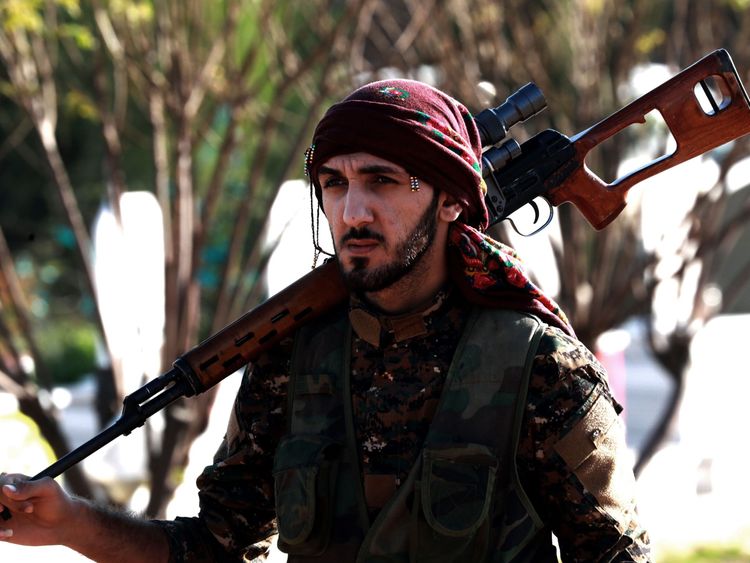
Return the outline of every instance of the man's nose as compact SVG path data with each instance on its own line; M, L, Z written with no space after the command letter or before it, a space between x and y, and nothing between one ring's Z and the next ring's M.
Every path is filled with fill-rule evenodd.
M353 181L349 186L347 191L343 218L348 227L358 227L373 222L373 214L371 202L366 190Z

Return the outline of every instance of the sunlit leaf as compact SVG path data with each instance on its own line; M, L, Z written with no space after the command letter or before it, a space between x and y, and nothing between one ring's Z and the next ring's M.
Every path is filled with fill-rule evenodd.
M110 13L115 17L124 19L131 25L137 25L153 22L154 12L151 2L127 0L114 0L109 4Z
M72 90L66 94L64 101L65 109L71 114L77 115L85 119L92 120L98 120L99 113L93 101L83 93L77 90Z
M95 44L95 40L90 30L85 26L77 24L63 24L59 26L59 33L61 38L67 38L72 39L82 50L91 50Z
M21 31L34 32L39 32L43 29L44 24L40 9L43 3L41 0L6 0L0 4L0 20L4 29L9 32L17 32Z
M653 29L646 33L639 36L636 40L635 47L636 51L642 54L647 55L659 46L663 45L667 38L665 31L662 29Z

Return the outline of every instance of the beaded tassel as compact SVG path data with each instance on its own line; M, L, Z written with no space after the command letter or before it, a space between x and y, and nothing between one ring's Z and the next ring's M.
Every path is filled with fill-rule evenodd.
M420 187L419 184L419 180L418 178L414 176L410 176L410 182L411 192L415 192L419 191Z
M315 145L313 144L305 150L304 161L304 172L306 177L310 177L310 166L312 162L314 154Z

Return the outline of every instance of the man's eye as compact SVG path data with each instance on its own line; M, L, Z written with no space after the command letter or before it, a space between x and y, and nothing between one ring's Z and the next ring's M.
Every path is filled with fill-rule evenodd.
M325 188L337 187L347 184L343 178L333 177L325 179L321 182L322 187Z
M392 178L385 176L377 176L375 179L375 183L397 183L395 182L397 181Z

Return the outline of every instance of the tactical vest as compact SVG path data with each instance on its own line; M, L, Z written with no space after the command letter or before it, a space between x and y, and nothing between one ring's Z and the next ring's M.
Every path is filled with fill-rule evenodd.
M289 553L289 562L326 561L367 563L480 561L503 562L558 561L549 535L520 485L515 460L531 364L544 327L537 318L505 309L472 312L457 346L437 409L420 455L406 478L372 523L368 517L353 419L350 385L351 329L344 310L303 329L296 337L289 388L290 431L279 444L273 463L280 550Z

